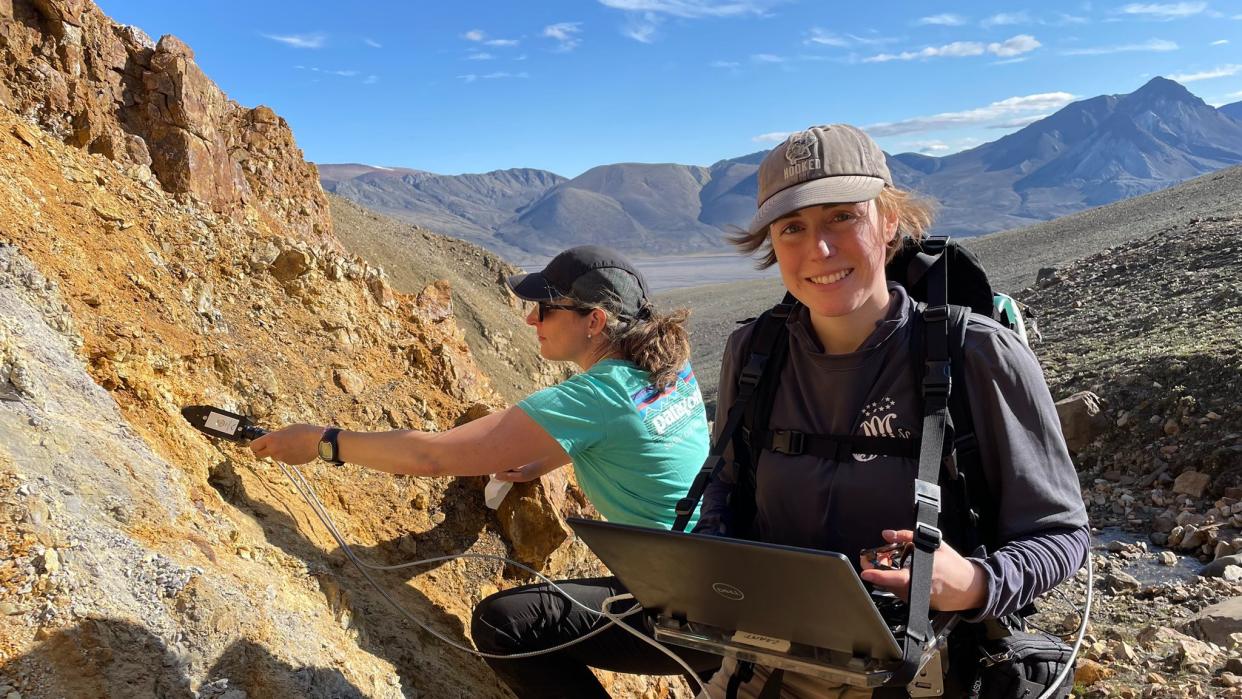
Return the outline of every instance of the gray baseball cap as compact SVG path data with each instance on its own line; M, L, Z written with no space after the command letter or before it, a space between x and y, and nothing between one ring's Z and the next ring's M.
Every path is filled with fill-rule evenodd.
M893 185L883 152L875 142L860 129L846 124L835 124L814 127L792 134L764 158L758 170L758 210L747 229L753 234L766 227L775 220L806 206L867 201L879 195L885 185Z

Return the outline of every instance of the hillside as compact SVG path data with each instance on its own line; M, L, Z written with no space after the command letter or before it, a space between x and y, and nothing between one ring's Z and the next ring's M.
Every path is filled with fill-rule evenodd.
M367 210L337 195L329 195L334 231L346 249L377 266L382 265L394 289L407 294L436 293L427 286L447 281L452 303L451 310L476 362L495 388L508 403L515 403L531 392L565 377L569 365L553 365L541 359L533 330L525 324L523 310L515 298L507 291L503 281L507 276L522 272L484 248L422 229Z
M510 245L493 234L565 178L546 171L531 169L516 169L455 176L446 176L403 168L378 168L373 166L324 164L320 166L320 179L324 189L382 214L483 246L512 260L521 261L530 251L523 247Z
M496 563L463 560L399 572L372 573L385 592L370 587L280 470L239 447L206 439L178 413L187 404L209 403L252 416L267 428L297 422L333 423L349 428L443 430L505 405L477 366L457 319L505 268L468 248L402 231L405 248L425 265L480 276L459 290L410 275L411 295L395 290L386 271L347 251L334 234L326 198L283 120L266 107L245 108L229 100L199 69L188 46L169 35L154 43L135 28L117 26L95 6L75 0L14 1L0 12L5 61L0 69L0 221L0 567L0 696L36 699L63 697L174 697L180 699L509 696L478 658L448 647L389 606L387 595L436 632L465 644L471 606L486 594L524 582ZM507 555L565 577L599 573L598 564L569 536L559 513L582 513L567 475L519 486L494 514L482 506L482 479L397 478L363 469L313 463L301 471L360 558L380 565L465 551ZM617 694L667 697L676 691L665 680L604 677Z
M940 158L907 152L887 157L896 184L934 198L941 205L935 232L962 237L1018 228L1153 191L1242 162L1242 123L1233 104L1216 110L1176 82L1158 76L1127 95L1103 95L1078 101L995 141ZM492 182L515 171L451 177L397 170L357 173L357 166L325 166L324 186L374 209L450 234L459 235L518 261L582 243L608 244L633 254L664 255L719 249L724 232L747 224L755 208L756 174L763 151L705 166L622 163L596 167L569 181L549 174L514 199L502 188L494 197L503 207L480 199L460 198L448 203L444 196L427 191L426 180L449 190L478 190L477 181ZM468 230L453 222L464 217L473 219Z

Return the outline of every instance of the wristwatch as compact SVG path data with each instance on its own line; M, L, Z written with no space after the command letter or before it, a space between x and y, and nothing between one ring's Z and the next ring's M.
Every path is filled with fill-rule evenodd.
M319 458L335 465L342 465L344 462L339 456L338 436L341 430L339 427L329 427L324 431L318 444L318 454Z

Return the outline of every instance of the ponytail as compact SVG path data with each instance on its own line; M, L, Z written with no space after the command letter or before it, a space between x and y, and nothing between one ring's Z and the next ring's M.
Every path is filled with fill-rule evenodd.
M685 325L691 311L685 309L677 309L666 314L657 313L648 302L638 313L636 319L618 318L610 313L607 327L612 346L626 360L632 362L650 373L650 384L659 390L675 383L679 374L690 358L689 334Z

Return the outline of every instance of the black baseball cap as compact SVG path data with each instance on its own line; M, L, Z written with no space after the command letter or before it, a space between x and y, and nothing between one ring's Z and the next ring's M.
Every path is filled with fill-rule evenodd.
M648 288L644 278L634 265L618 252L603 246L588 245L568 249L555 256L542 271L511 276L507 279L508 287L521 299L537 302L566 298L582 304L600 305L620 317L637 318L647 303Z

